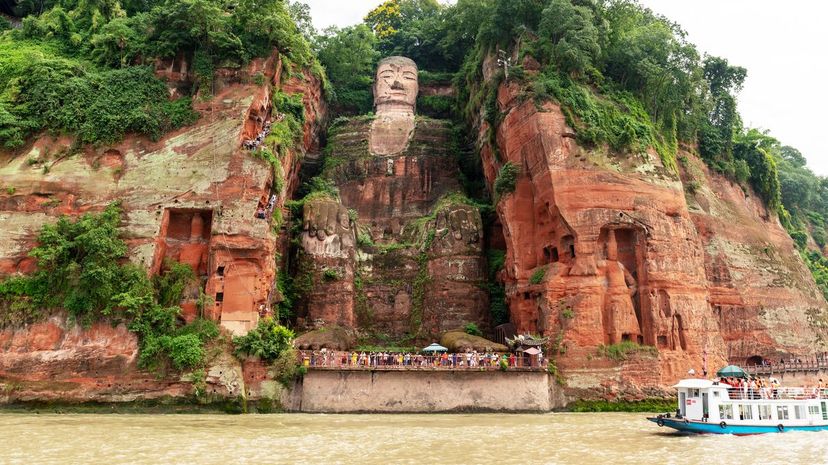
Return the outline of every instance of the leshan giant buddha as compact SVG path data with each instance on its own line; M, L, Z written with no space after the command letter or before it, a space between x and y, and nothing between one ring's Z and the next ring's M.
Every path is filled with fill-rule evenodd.
M411 60L403 57L390 57L379 62L374 88L374 104L377 116L372 125L370 135L370 151L376 155L388 155L400 152L404 149L411 136L415 126L415 111L416 101L419 90L417 65Z
M379 62L374 88L375 118L352 118L331 130L321 179L338 187L338 196L316 192L305 203L303 218L302 251L297 278L312 281L297 311L299 323L309 327L334 324L397 337L433 334L473 322L487 328L488 297L482 289L485 275L482 248L482 226L479 211L462 196L456 159L449 151L450 133L447 122L415 116L415 105L419 89L417 64L405 57L389 57Z

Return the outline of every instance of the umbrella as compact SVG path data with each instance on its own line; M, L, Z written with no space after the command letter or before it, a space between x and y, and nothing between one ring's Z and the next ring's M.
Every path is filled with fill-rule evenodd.
M717 371L716 375L720 377L748 378L748 374L741 368L737 366L733 365L729 365Z
M447 352L448 350L446 347L442 346L437 343L433 343L421 350L424 352Z
M542 352L538 349L534 347L530 347L532 348L527 349L524 351L526 354L533 355L537 355L541 353Z

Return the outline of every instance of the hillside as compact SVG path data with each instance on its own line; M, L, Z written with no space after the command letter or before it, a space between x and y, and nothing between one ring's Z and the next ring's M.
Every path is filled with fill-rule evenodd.
M825 255L828 180L813 175L800 152L757 130L743 127L735 103L747 71L719 57L700 56L678 25L631 2L575 0L462 0L448 7L431 0L390 0L371 12L361 25L319 33L311 27L306 7L277 0L229 5L208 0L89 4L47 1L41 13L22 3L7 8L22 24L0 33L0 319L0 379L14 387L0 401L56 400L115 401L171 397L278 399L297 374L296 357L288 342L296 334L305 347L393 350L427 345L445 332L468 327L495 341L516 332L548 337L547 352L569 399L661 396L679 375L725 364L808 357L826 350L828 263ZM398 73L386 90L393 101L381 100L386 72Z

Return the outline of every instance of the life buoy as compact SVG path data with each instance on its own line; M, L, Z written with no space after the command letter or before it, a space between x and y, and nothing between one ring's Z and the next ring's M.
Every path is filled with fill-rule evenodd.
M720 428L725 429L727 427L727 423L723 421L719 423Z
M665 423L663 419L662 418L658 418L656 422L659 427L663 427Z
M778 426L777 424L777 428L779 432L783 432L785 428L783 424L779 424Z

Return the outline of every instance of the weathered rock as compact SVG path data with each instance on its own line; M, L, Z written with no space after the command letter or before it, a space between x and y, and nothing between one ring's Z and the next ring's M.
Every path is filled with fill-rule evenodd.
M268 212L265 219L257 218L257 209L272 202L272 209L281 209L298 183L299 161L304 151L318 151L319 135L326 115L320 80L309 73L280 82L281 63L276 53L269 59L253 61L248 68L218 73L216 95L207 100L197 99L198 122L154 141L129 135L119 144L107 147L86 147L81 155L68 156L71 139L43 136L16 153L0 152L0 177L3 181L0 210L0 276L34 270L34 261L27 256L42 225L56 220L62 213L73 216L101 210L113 201L120 201L125 214L122 229L132 260L154 274L163 268L166 258L189 264L200 278L204 292L215 301L200 314L195 303L200 285L190 289L182 305L182 316L189 321L200 315L218 321L227 331L240 335L256 325L260 314L281 297L273 292L276 273L276 251L286 252ZM6 400L54 399L107 401L191 395L192 382L176 379L156 379L155 375L136 369L137 339L123 327L111 328L104 322L86 330L51 320L45 323L0 331L0 380L16 392ZM302 93L306 116L302 143L281 153L280 161L285 183L279 188L274 179L274 168L242 147L242 142L257 135L274 116L270 98L274 85L289 93ZM208 394L233 398L244 393L243 373L232 358L223 361L207 374ZM187 66L179 60L157 68L173 88L188 77ZM267 77L261 86L250 83L257 72Z
M175 398L188 397L194 395L194 388L190 380L174 373L164 376L138 369L138 338L123 325L113 326L106 322L96 323L87 329L67 323L65 316L56 315L43 322L23 328L0 330L0 384L5 397L0 399L0 403L36 401L87 402L120 402L155 399L170 397ZM233 398L241 393L244 384L226 382L231 370L242 371L239 362L233 358L224 356L211 361L205 386L207 394L220 398Z
M481 352L508 352L509 350L507 346L489 340L479 336L468 334L460 330L449 331L441 335L440 344L447 348L452 352L464 352L474 350Z
M482 154L487 181L493 183L501 166L508 160L521 169L514 192L504 196L497 206L507 250L504 278L513 323L519 332L537 332L551 337L560 353L557 360L564 372L581 379L572 386L599 388L609 382L608 392L632 392L668 385L692 368L701 373L706 365L709 372L734 357L767 356L777 351L811 354L822 340L821 319L826 305L784 231L753 195L746 198L741 189L701 169L703 190L691 198L689 209L681 179L652 152L623 155L579 148L559 108L549 102L539 109L533 102L517 100L520 89L514 84L500 86L497 103L506 115L496 132L501 161L485 143ZM596 358L596 347L624 339L656 347L659 357L639 360L635 366L645 367L633 373L630 362L614 368L618 375L601 374L606 362ZM487 128L483 123L480 139L484 140Z

